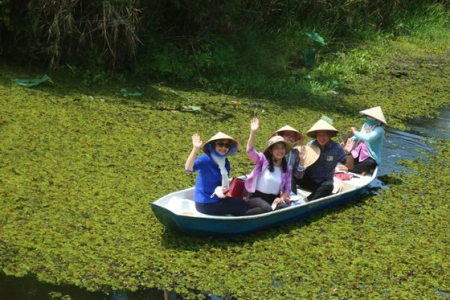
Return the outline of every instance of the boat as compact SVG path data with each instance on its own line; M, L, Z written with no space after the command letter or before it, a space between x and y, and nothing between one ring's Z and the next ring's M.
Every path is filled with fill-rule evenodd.
M240 216L230 216L232 215L220 216L208 215L198 212L195 208L195 202L193 201L194 187L189 188L171 193L164 196L151 203L151 209L156 217L166 228L190 235L197 236L225 237L249 233L270 228L298 220L307 217L315 212L333 207L347 202L353 200L364 193L372 181L376 178L378 169L375 169L372 173L364 176L360 174L348 173L350 180L342 180L335 176L334 188L333 193L329 196L305 203L302 199L308 196L310 192L299 189L296 195L291 195L291 199L296 200L291 206L281 209L258 215Z

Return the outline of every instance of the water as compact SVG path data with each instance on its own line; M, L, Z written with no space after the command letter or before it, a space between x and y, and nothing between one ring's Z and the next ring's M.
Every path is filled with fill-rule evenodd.
M53 299L82 300L167 300L177 300L176 295L172 294L168 294L165 298L164 292L155 289L151 290L134 292L112 291L109 295L99 292L91 292L72 286L68 286L62 285L58 286L40 282L32 276L28 276L21 278L10 276L6 276L0 273L0 300L49 300Z
M386 138L383 150L383 159L382 164L379 170L378 176L389 174L396 171L400 171L405 169L404 167L397 164L398 160L403 159L408 160L412 160L418 157L426 159L422 152L428 153L433 151L433 146L434 142L433 137L445 139L450 139L450 108L441 110L439 116L435 118L421 118L412 120L408 125L411 129L407 132L397 130L389 128L386 129Z
M445 139L450 139L450 108L446 109L442 109L439 116L431 120L427 118L423 118L415 119L410 122L411 131L421 136L428 137L435 137Z
M396 163L401 159L412 160L418 157L426 158L419 152L428 152L433 151L433 142L432 137L436 137L446 139L450 139L450 109L443 109L439 117L433 118L423 118L412 120L409 125L411 130L407 132L386 128L386 139L383 150L384 157L382 165L379 170L379 176L387 175L393 172L404 170L404 167ZM146 300L150 299L155 300L178 300L175 294L165 294L161 291L155 290L133 292L124 292L118 291L107 295L100 293L94 293L70 286L57 286L39 282L32 277L18 278L6 276L0 274L0 300L36 300L59 299L66 295L70 295L65 299L102 300ZM382 186L381 182L378 179L373 186ZM213 296L210 300L218 300L223 298Z
M434 142L430 139L413 133L400 131L388 128L386 131L386 138L383 150L383 160L379 170L379 176L389 174L395 171L399 171L404 169L404 167L397 164L398 160L403 159L412 160L418 157L425 159L423 152L429 152L433 150L432 144Z

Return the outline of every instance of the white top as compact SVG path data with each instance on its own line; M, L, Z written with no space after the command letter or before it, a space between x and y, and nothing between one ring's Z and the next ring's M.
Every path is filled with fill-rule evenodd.
M257 190L263 193L270 194L278 195L280 191L281 181L281 167L274 167L274 171L270 172L268 168L258 177L257 181L256 190Z

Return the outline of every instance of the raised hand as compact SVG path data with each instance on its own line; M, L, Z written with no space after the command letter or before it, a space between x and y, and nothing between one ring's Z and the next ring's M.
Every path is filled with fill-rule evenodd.
M300 146L299 148L298 146L299 158L302 163L306 158L307 154L305 146Z
M201 140L200 135L196 134L193 134L192 137L192 141L193 147L197 149L201 148L201 147L203 143Z
M257 118L252 118L251 123L251 131L255 131L258 130L259 126L259 119Z
M350 138L349 140L348 138L346 145L344 147L344 151L345 149L346 153L350 153L352 150L355 144L355 143L354 139Z

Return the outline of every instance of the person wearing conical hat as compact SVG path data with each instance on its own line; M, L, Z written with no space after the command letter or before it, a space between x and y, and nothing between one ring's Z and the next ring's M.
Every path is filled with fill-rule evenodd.
M293 169L293 175L291 185L292 192L297 195L296 179L300 179L302 178L307 167L313 163L319 157L320 149L316 147L306 146L299 146L304 140L304 136L298 131L289 125L285 125L273 133L272 133L271 137L278 135L283 137L285 140L290 142L294 145L293 149L286 154L286 158L288 163Z
M334 177L335 169L338 163L346 164L346 153L339 143L335 142L331 138L337 135L338 130L321 118L307 131L306 135L314 139L306 145L320 147L320 153L319 157L312 165L307 168L303 177L296 181L297 185L303 189L313 191L305 200L307 202L331 195L334 185Z
M365 122L362 126L359 132L356 127L351 127L350 132L350 137L345 143L341 143L348 156L345 166L340 168L342 170L365 175L369 173L381 164L382 157L381 154L385 136L385 131L382 125L388 125L380 106L379 106L360 111L360 113L365 116Z
M293 144L294 145L301 144L304 140L304 135L300 132L294 128L288 125L286 125L273 132L271 136L271 137L277 135L281 136L286 140Z
M288 164L285 155L293 148L292 143L277 135L270 137L267 147L261 152L255 151L254 142L256 132L259 128L259 119L253 118L250 124L250 133L246 149L249 158L255 163L255 167L245 181L245 186L248 193L247 197L249 206L248 215L252 215L259 214L287 207L290 202L292 168Z
M201 213L213 215L223 215L230 214L239 216L245 215L248 209L248 203L239 198L229 197L221 191L229 188L230 163L227 157L231 155L235 155L240 147L240 143L235 139L219 131L204 144L198 134L193 134L191 138L193 146L192 150L185 163L185 170L190 173L198 171L195 187L194 198L196 209ZM197 157L197 151L203 148L204 154Z

